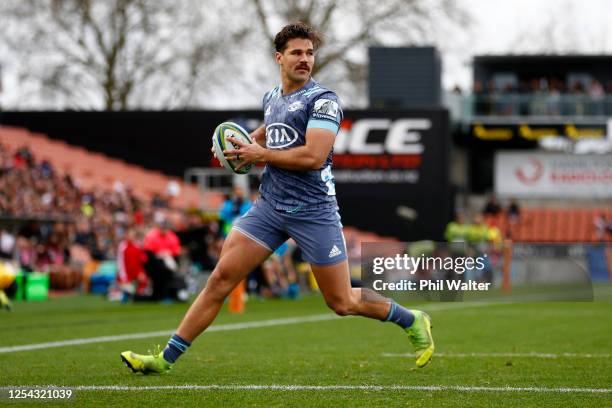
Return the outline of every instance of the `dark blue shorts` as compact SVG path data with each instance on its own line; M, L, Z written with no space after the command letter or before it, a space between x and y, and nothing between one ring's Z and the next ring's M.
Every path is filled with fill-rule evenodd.
M317 265L329 265L338 263L347 259L345 242L339 213L334 210L322 210L300 211L293 213L273 208L269 202L260 197L249 211L234 223L233 228L271 251L277 248L289 238L293 238L302 251L305 261Z

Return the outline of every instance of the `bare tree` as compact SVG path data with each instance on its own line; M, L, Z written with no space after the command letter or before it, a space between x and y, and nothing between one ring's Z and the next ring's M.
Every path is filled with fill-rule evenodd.
M214 1L183 0L176 3L162 0L21 0L3 3L0 7L3 23L0 29L0 42L19 58L20 81L31 85L32 95L23 95L26 100L44 97L45 101L54 100L56 107L108 109L188 107L199 104L201 94L209 84L214 83L216 76L227 72L227 67L216 60L227 52L222 47L229 41L242 41L248 30L229 26L220 32L217 21L222 13L227 12L227 7L215 5Z
M465 28L471 20L470 15L453 0L253 0L258 23L262 32L272 48L273 33L286 23L293 21L302 21L308 23L324 34L324 45L318 54L313 75L317 75L331 82L350 83L350 89L345 89L353 95L365 95L367 71L366 49L368 45L383 45L402 46L434 44L449 40L453 31Z

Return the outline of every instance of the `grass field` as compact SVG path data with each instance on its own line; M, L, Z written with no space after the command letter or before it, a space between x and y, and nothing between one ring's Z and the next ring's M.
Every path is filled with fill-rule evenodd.
M153 331L172 332L186 309L186 305L121 305L91 296L55 298L45 303L16 303L14 313L0 313L0 387L36 385L83 386L75 390L75 398L66 402L45 402L46 406L84 405L89 406L377 406L612 406L612 302L506 304L466 303L433 303L421 306L432 316L438 356L425 368L416 370L407 337L395 326L361 318L334 318L317 295L297 301L250 301L244 315L231 315L224 311L214 324L218 328L199 338L168 375L159 376L133 375L120 361L119 352L130 349L141 353L167 341L166 333L146 335ZM56 346L40 343L141 333L143 338L109 338L82 344ZM14 346L40 344L34 347L10 348Z

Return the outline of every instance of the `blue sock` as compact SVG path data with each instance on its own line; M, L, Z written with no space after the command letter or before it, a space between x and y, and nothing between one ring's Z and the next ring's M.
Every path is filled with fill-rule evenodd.
M404 329L408 328L414 323L415 317L413 313L409 310L396 303L395 301L392 301L390 310L388 315L385 321L390 321L397 324Z
M191 344L191 343L185 340L176 334L174 334L168 342L166 347L163 351L163 358L168 362L172 364L184 353Z

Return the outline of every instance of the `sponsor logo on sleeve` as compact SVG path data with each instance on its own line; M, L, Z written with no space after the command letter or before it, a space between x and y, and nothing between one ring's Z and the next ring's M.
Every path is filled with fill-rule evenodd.
M337 102L329 99L319 99L314 103L313 114L314 118L322 118L327 119L338 120L338 114L339 106Z

